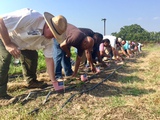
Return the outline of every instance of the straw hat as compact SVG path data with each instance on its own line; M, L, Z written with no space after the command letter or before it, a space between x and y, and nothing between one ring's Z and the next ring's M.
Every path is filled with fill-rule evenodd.
M53 16L53 15L47 12L44 12L44 17L46 22L54 36L58 42L59 44L63 42L65 40L66 36L65 32L67 28L67 21L65 17L61 15L57 16Z

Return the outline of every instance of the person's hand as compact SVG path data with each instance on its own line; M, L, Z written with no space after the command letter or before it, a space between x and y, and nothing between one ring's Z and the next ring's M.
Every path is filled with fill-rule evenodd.
M76 73L73 72L72 77L74 79L79 80L79 79Z
M127 56L127 58L130 58L130 56Z
M102 61L100 66L103 67L108 67L108 63L106 63L103 61Z
M91 66L91 71L95 73L97 72L95 67L93 66Z
M6 50L15 58L19 58L21 53L21 52L17 46L13 43L10 44L5 46Z
M76 77L78 75L74 72L73 71L72 77Z
M67 54L66 52L66 57L71 57L71 53L69 51Z

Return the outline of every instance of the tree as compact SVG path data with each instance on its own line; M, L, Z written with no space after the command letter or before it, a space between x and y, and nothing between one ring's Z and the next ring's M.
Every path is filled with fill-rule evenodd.
M125 26L121 28L120 27L120 32L118 33L113 33L112 36L113 34L117 37L121 37L122 39L129 40L137 41L148 40L150 39L150 35L149 32L148 32L139 25L135 24L133 24L129 26Z

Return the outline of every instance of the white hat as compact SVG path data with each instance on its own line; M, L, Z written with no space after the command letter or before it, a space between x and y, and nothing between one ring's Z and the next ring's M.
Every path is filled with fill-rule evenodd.
M61 15L57 16L53 16L53 15L47 12L44 12L44 17L46 22L55 38L58 42L59 44L63 42L64 41L66 37L66 33L65 32L67 28L67 21L65 17Z
M123 40L120 38L118 38L118 42L121 42Z

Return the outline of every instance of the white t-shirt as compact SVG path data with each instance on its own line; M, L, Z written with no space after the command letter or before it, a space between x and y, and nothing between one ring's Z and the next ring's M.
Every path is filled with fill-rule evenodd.
M8 31L11 41L17 45L21 50L36 50L43 49L43 50L45 57L52 58L52 48L53 40L45 38L42 34L43 34L43 29L45 22L43 15L42 15L34 10L32 10L27 8L23 8L25 9L18 10L5 15L2 15L6 28L7 26Z
M112 47L116 49L116 37L111 35L106 35L104 36L103 37L103 41L105 39L109 39L110 41L111 48Z

